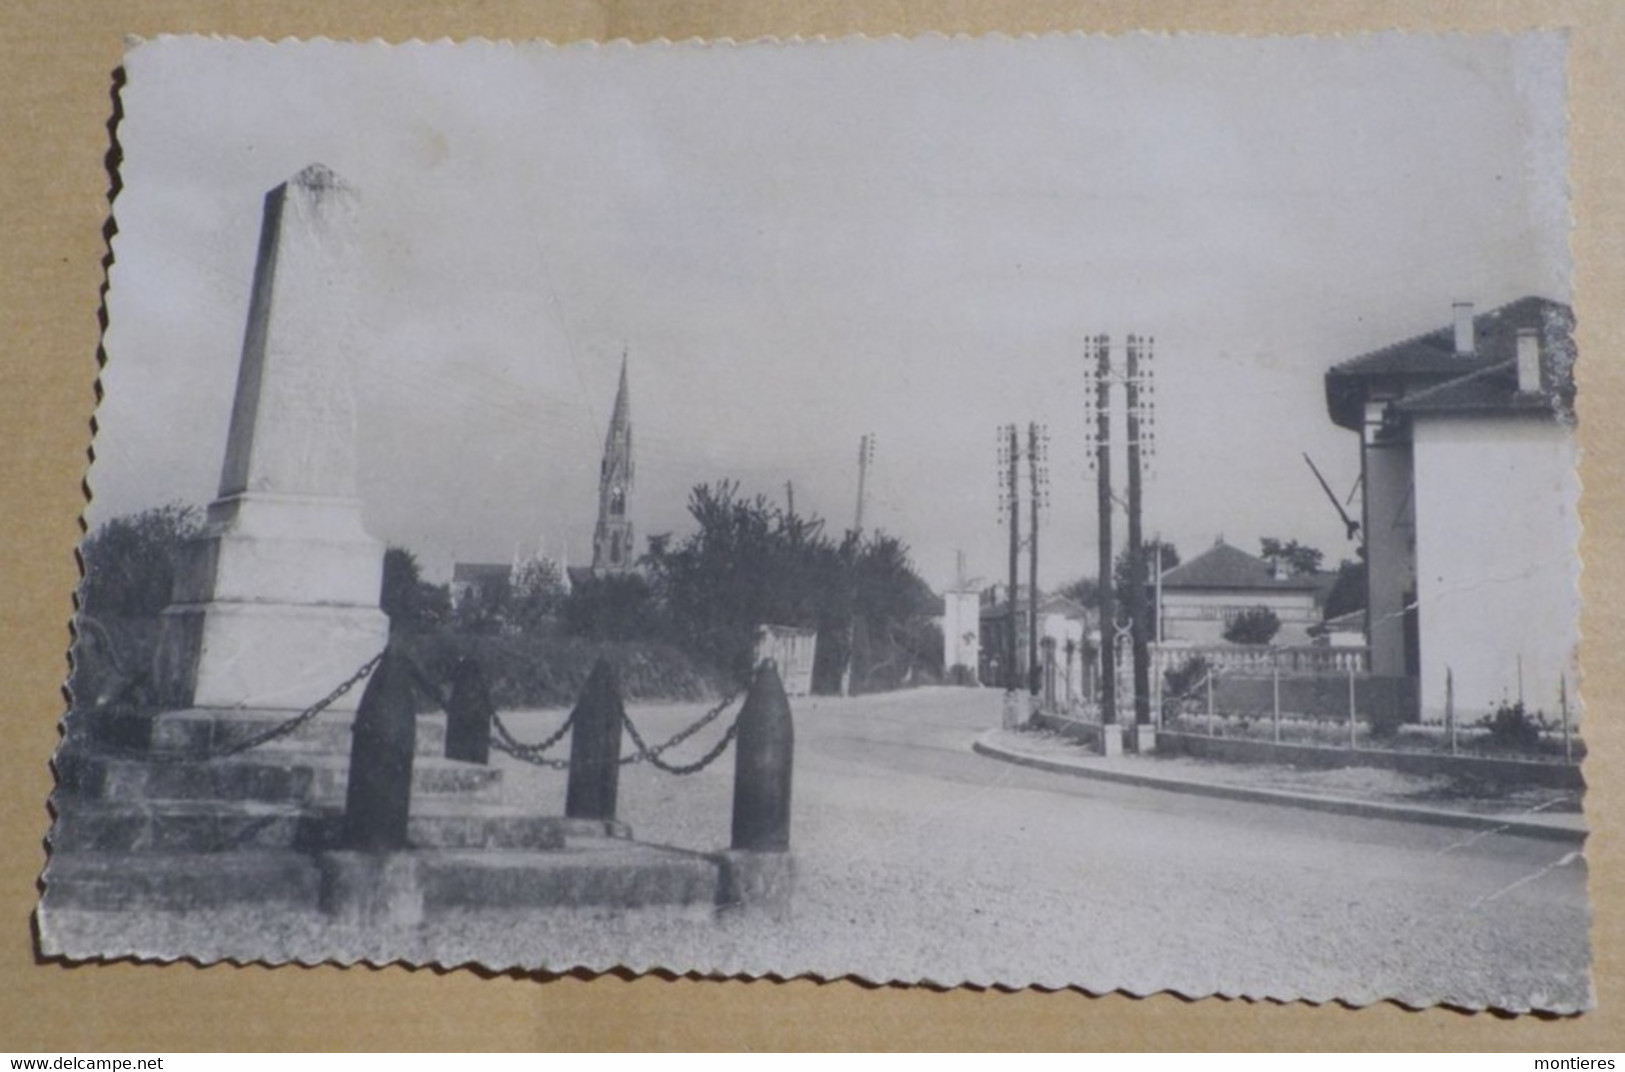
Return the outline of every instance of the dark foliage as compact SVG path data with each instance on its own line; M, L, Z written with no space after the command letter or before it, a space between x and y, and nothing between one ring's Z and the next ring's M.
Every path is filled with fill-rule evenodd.
M1281 624L1277 615L1267 607L1255 606L1242 611L1229 620L1223 632L1224 639L1230 643L1256 645L1268 644L1279 631Z
M1326 598L1324 617L1328 619L1363 609L1366 604L1366 564L1362 561L1344 560L1339 565L1336 579Z
M662 624L651 586L645 578L637 574L620 574L578 581L562 604L563 629L570 635L600 641L622 641L651 638L660 634Z
M1521 752L1535 752L1541 750L1544 733L1553 727L1541 713L1528 711L1522 701L1513 703L1502 703L1489 714L1478 721L1476 725L1488 731L1488 743L1495 748Z
M392 632L421 632L443 625L450 617L451 611L449 593L446 587L430 584L422 579L419 563L413 553L401 547L388 547L384 555L380 607L390 618Z
M1299 543L1296 539L1284 540L1274 537L1263 537L1260 541L1260 556L1275 569L1284 568L1288 574L1294 576L1309 575L1318 571L1324 556L1323 551Z
M838 544L825 533L822 519L781 509L762 496L742 499L734 482L694 487L688 506L698 530L677 545L667 537L652 538L646 564L668 637L707 662L743 676L749 672L757 627L764 624L818 629L819 643L813 683L820 692L836 690L849 660L853 689L887 688L941 673L941 638L926 627L938 610L936 598L913 570L905 544L880 532L865 537L849 531Z
M607 658L618 674L626 700L702 700L712 698L729 688L722 676L674 646L658 642L600 642L577 637L516 633L472 634L448 627L408 639L408 650L432 679L447 687L458 658L470 657L479 662L488 679L494 704L500 709L572 706L580 695L593 666L600 657Z
M1164 572L1178 566L1182 560L1176 546L1171 543L1146 541L1142 544L1147 568L1147 585L1153 587L1160 553L1160 569ZM1057 590L1057 594L1067 597L1090 609L1099 609L1099 581L1094 575L1075 579ZM1119 598L1130 582L1130 562L1126 547L1115 559L1113 571L1114 594Z
M201 531L202 512L194 506L174 503L113 519L100 526L83 541L81 552L84 576L80 591L81 608L87 613L99 617L132 617L155 616L168 605L183 545Z

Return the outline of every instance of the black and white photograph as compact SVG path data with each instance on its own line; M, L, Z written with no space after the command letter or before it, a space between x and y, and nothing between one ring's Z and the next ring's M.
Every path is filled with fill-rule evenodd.
M585 44L132 39L117 81L103 358L47 861L34 926L47 959L430 965L501 972L647 972L1371 1004L1567 1014L1593 1007L1584 801L1587 712L1578 665L1581 569L1565 36L1534 32L1261 37L1131 34Z

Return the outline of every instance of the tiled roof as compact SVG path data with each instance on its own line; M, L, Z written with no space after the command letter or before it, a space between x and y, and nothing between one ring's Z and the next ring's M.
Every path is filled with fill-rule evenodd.
M1512 359L1515 355L1517 331L1522 328L1546 329L1549 318L1555 313L1573 320L1568 307L1548 299L1530 296L1474 316L1475 352L1470 355L1457 355L1454 350L1454 327L1449 325L1333 365L1332 372L1345 374L1368 375L1471 371Z
M1279 591L1314 591L1320 583L1315 576L1295 576L1278 579L1265 561L1220 541L1203 554L1165 573L1162 579L1162 589L1274 590Z
M1524 327L1540 331L1543 355L1550 356L1551 382L1557 384L1557 394L1564 408L1572 404L1572 312L1567 305L1540 297L1525 297L1474 317L1475 352L1469 356L1454 353L1454 328L1449 325L1334 365L1325 376L1325 389L1329 415L1338 425L1357 430L1363 421L1363 408L1373 381L1385 381L1396 386L1387 389L1409 395L1493 369L1515 359L1517 333Z
M1568 404L1561 393L1546 390L1524 393L1518 391L1516 361L1509 361L1407 396L1393 404L1397 411L1412 416L1506 414L1556 415L1564 411Z
M457 582L478 583L496 580L507 581L511 574L511 565L504 563L469 563L457 562L453 564L452 581Z

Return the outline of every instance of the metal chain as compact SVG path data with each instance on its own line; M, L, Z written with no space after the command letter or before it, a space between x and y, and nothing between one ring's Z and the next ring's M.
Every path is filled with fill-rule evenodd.
M737 733L737 718L717 744L698 760L689 764L668 764L661 758L665 752L681 744L722 715L739 698L736 692L726 697L692 724L658 746L649 746L630 719L623 714L623 723L637 750L631 755L618 757L617 765L626 766L647 762L659 769L677 775L692 774L705 768L725 751ZM567 759L554 759L541 754L559 742L572 727L575 715L573 713L554 734L539 744L527 745L515 739L502 722L499 715L493 714L493 748L525 763L556 770L568 770L572 763Z
M682 743L719 717L739 697L736 693L726 697L693 724L660 745L651 748L644 740L631 719L623 714L623 723L638 750L636 755L622 761L632 763L646 760L656 768L675 775L693 774L703 769L721 755L732 741L737 732L738 722L737 718L716 745L697 761L684 765L667 764L661 757L668 750Z
M148 753L143 757L155 763L206 762L241 754L259 746L293 733L326 709L372 673L384 657L385 652L380 652L361 666L349 677L320 700L291 718L231 744L194 752L166 752Z
M513 736L497 712L492 712L493 745L505 753L530 762L556 745L572 729L575 715L573 710L557 731L541 742L534 744L525 744ZM567 767L567 761L550 761L544 765L560 763Z
M733 741L738 731L738 719L734 720L723 736L711 749L694 762L687 764L667 764L659 754L669 748L672 742L651 750L643 743L636 730L628 719L626 726L641 751L631 761L646 760L653 766L667 773L680 776L696 773L704 769L723 754Z

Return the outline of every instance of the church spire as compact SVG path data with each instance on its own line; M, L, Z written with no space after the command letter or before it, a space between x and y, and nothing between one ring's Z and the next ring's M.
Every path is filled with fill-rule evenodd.
M592 571L598 575L627 572L634 562L633 527L627 516L628 500L633 480L632 439L627 355L623 350L618 389L607 434L601 467L599 513L595 530Z

